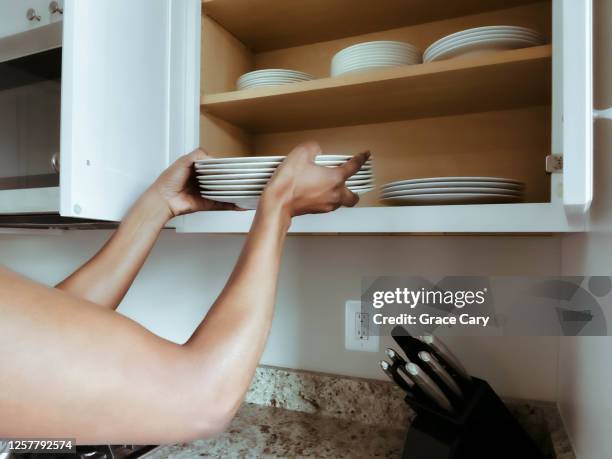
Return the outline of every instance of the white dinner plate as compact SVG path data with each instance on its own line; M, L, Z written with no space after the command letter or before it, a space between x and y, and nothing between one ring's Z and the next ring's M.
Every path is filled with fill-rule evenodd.
M469 187L455 188L452 187L448 188L441 187L439 188L428 188L413 190L385 191L382 193L382 197L409 196L423 194L457 193L471 193L494 194L498 194L516 196L522 196L523 194L521 191L497 188L473 188Z
M424 61L428 61L443 53L448 52L449 50L474 44L479 43L499 42L505 40L511 41L515 40L520 43L527 42L530 46L535 46L543 44L543 41L532 38L518 36L510 34L492 34L485 37L471 37L454 40L448 43L435 48L423 56Z
M372 41L355 44L345 48L335 54L334 58L339 58L348 54L364 50L376 50L380 52L387 50L393 51L394 50L405 50L415 52L419 51L417 47L409 43L396 41Z
M522 39L524 40L531 41L538 44L542 44L544 40L538 37L521 34L498 32L500 33L493 33L482 35L475 35L463 37L459 37L446 41L435 46L430 47L427 52L423 54L423 58L429 58L430 56L450 47L464 44L465 43L473 42L485 39L510 38Z
M253 168L257 167L264 168L276 168L282 163L278 161L276 162L258 162L260 163L246 162L242 163L240 162L217 164L198 164L195 166L197 170L226 169L234 169ZM315 164L328 167L334 167L342 165L346 163L346 161L339 161L317 160ZM371 162L366 162L362 167L363 170L371 169Z
M515 33L533 37L544 40L544 36L536 30L524 27L516 26L507 26L503 25L501 26L487 26L467 29L459 31L441 38L436 41L426 49L425 53L434 48L439 44L448 42L454 39L475 36L481 36L493 33Z
M361 61L373 59L379 59L399 61L408 61L417 60L422 57L421 52L389 52L372 50L372 51L353 53L337 58L333 61L333 65L344 65L356 61Z
M425 59L425 62L432 62L462 56L516 49L531 47L539 45L539 43L521 39L485 39L468 43L447 49Z
M240 181L237 183L227 183L227 182L220 184L211 183L200 181L200 188L204 190L219 191L236 191L245 190L252 191L263 190L267 184L267 179L262 183L244 183L244 181ZM363 181L359 180L357 181L347 181L346 184L350 189L364 187L364 188L373 186L373 180L365 180Z
M268 179L272 176L276 169L263 169L263 173L261 169L254 169L255 172L245 172L244 168L242 170L230 169L223 173L221 173L217 170L202 172L197 172L197 179L216 180L231 180L254 179ZM371 170L360 170L351 177L351 179L370 179L374 176Z
M285 77L296 78L306 80L315 79L312 75L302 72L293 70L285 69L264 69L260 70L257 70L243 74L238 78L238 82L242 82L268 76L275 77Z
M521 202L521 198L517 196L494 194L464 193L452 193L450 194L424 194L408 196L394 197L390 197L382 200L383 203L405 205L436 205L459 204L466 204L511 203Z
M232 203L243 209L256 209L261 195L260 191L254 194L250 192L243 192L236 195L220 195L202 191L201 196L206 199L219 202ZM360 195L372 191L375 187L365 187L362 189L355 189L354 192Z
M413 184L389 186L384 188L385 191L392 191L413 190L431 188L450 187L458 189L471 187L476 188L480 187L483 188L519 190L523 189L522 185L506 182L488 182L468 181L464 182L443 181L439 182L429 182Z
M232 203L239 207L243 209L249 210L256 209L260 198L260 196L227 197L201 195L203 198L218 202Z
M470 177L467 176L463 177L442 177L420 178L401 180L388 183L382 186L381 189L385 189L400 185L405 185L418 184L432 182L484 182L507 183L516 184L522 186L522 182L514 179L493 177Z
M256 163L263 162L282 162L287 156L245 156L241 157L211 158L195 161L195 164L212 164L235 163L243 163L252 162ZM334 155L330 154L328 155L320 155L316 157L317 160L328 161L345 161L351 158L351 155Z
M544 36L535 31L519 31L500 29L483 32L479 31L468 32L452 37L445 37L435 42L427 48L423 54L423 56L427 56L452 43L460 43L467 40L475 40L500 35L533 40L539 42L544 42L545 40Z
M270 177L276 170L276 168L256 168L242 168L238 169L234 168L216 169L195 169L199 175L210 175L229 174L233 174L238 171L249 174L254 173L260 173L258 174L267 173Z

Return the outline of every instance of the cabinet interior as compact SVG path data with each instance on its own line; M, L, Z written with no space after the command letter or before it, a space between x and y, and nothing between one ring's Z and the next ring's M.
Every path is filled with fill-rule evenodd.
M377 186L399 179L461 175L510 177L526 182L525 202L548 202L550 198L550 177L544 169L545 157L549 154L551 138L552 45L494 53L400 68L386 69L329 78L330 63L334 54L349 45L372 40L397 40L410 42L422 50L441 37L467 28L491 25L519 25L539 30L551 41L551 3L510 0L450 2L415 0L401 1L355 2L314 0L286 11L283 2L268 0L207 0L203 2L201 92L201 147L216 156L269 155L287 154L297 143L307 140L319 140L325 154L346 154L372 150ZM236 79L245 72L265 68L288 68L313 74L318 80L287 86L235 91ZM378 193L374 191L362 197L359 206L379 206Z

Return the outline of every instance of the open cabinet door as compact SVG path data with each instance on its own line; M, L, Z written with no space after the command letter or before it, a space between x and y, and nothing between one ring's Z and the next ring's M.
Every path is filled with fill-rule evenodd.
M185 46L193 47L196 37L188 34L200 33L194 25L199 19L199 0L193 0L65 0L64 7L61 145L61 214L65 216L106 220L120 220L137 198L168 164L177 149L185 148L197 117L193 110L192 91L185 89L194 76L187 74L194 71L193 65L188 65L193 56Z
M593 47L593 23L592 0L560 0L561 27L562 91L562 129L563 177L563 200L567 215L570 220L584 220L589 210L593 197Z

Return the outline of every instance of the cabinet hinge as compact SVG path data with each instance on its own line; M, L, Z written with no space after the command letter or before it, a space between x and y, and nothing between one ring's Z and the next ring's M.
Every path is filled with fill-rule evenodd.
M563 155L548 155L546 158L545 168L547 173L558 173L563 171Z

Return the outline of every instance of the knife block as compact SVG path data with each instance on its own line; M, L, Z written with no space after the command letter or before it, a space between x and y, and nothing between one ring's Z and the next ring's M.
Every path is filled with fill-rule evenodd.
M418 413L407 434L402 459L473 459L483 457L501 459L541 459L545 457L534 442L519 424L487 382L474 377L467 394L467 402L461 411L452 414L420 402L409 395L404 400Z

